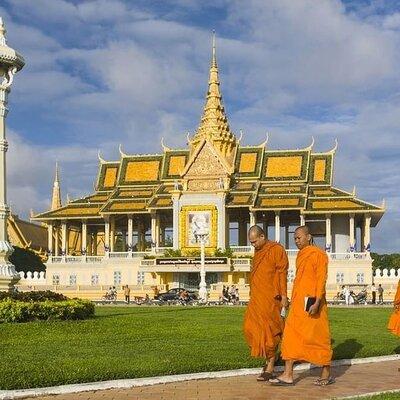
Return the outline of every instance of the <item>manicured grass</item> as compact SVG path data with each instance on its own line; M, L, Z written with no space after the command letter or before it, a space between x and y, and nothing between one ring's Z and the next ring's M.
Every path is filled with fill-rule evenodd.
M244 307L172 307L97 307L96 316L90 320L80 321L36 322L21 324L0 324L1 351L0 362L0 389L10 389L36 387L122 378L129 378L261 366L263 360L250 358L247 346L243 339L242 326ZM329 309L335 358L351 358L400 353L400 341L385 330L391 309L337 309Z
M373 396L359 397L353 399L355 400L398 400L400 399L400 392L396 393L389 393L378 395Z

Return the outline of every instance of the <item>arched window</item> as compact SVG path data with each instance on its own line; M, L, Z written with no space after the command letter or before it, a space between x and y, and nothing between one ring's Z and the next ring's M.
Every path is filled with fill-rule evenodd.
M344 273L342 272L337 272L336 275L336 283L344 283Z
M73 274L69 276L69 285L71 286L75 286L77 282L77 276L74 274Z
M91 285L93 286L98 285L99 281L99 275L97 274L92 274L91 279Z
M364 273L357 273L357 283L364 283Z
M53 274L52 277L52 284L55 285L59 285L60 283L60 275L58 274Z

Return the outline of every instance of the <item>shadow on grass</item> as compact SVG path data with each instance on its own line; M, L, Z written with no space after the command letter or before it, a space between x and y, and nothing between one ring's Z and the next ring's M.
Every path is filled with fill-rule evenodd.
M395 348L394 351L395 354L400 354L400 346L399 346Z
M364 346L357 341L358 340L351 338L353 339L347 339L343 342L338 344L333 350L333 358L336 359L350 359L354 358L357 354L363 347Z

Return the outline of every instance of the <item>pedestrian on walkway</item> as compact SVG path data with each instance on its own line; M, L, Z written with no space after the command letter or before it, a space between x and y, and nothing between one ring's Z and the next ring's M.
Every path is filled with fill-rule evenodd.
M285 361L284 373L277 378L269 380L274 386L293 386L293 366L295 361L300 360L308 361L313 364L322 366L321 376L314 383L320 387L334 383L334 379L330 374L330 365L332 356L331 339L327 310L326 296L326 287L328 260L326 253L312 244L312 237L307 226L300 226L295 230L294 241L299 250L296 261L296 276L293 284L292 297L289 313L285 326L281 348L282 357Z
M376 304L376 292L377 290L375 284L373 283L371 287L372 300L372 304Z
M394 334L398 336L400 336L400 280L399 280L397 288L397 290L394 301L394 310L389 320L388 329Z
M126 286L125 284L124 290L125 302L128 304L130 304L130 289L127 284Z
M287 282L288 260L286 253L282 245L266 239L266 234L261 227L255 225L250 228L248 235L250 243L255 249L254 257L250 275L250 300L245 315L243 328L246 340L251 350L251 356L265 358L266 362L257 380L264 381L274 377L274 369L277 346L279 345L283 331L284 321L280 314L282 309L287 307Z
M351 293L349 286L346 286L344 290L345 302L346 305L348 305L352 304Z
M384 290L381 285L380 283L378 286L378 304L383 304L383 294Z

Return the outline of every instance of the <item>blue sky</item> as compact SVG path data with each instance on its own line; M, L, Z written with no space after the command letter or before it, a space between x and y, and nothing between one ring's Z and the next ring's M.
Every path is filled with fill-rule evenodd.
M92 191L97 171L97 150L101 149L104 159L119 159L118 146L121 142L125 153L156 153L161 151L161 136L169 147L185 147L186 132L195 132L200 118L207 84L212 28L217 31L217 52L224 103L233 132L244 131L243 144L259 144L270 133L269 147L277 149L304 147L315 137L315 151L325 151L333 147L335 137L340 141L335 164L335 185L350 191L356 185L358 197L379 205L385 197L388 211L372 235L372 250L380 252L400 252L400 200L399 191L400 149L399 138L400 116L400 5L392 1L368 1L306 0L192 1L188 0L154 1L91 0L87 1L43 0L3 0L0 8L8 33L8 44L24 54L26 66L16 78L10 97L10 112L7 119L10 148L8 153L9 199L13 211L27 217L30 207L39 212L49 207L55 160L60 161L63 197L80 197Z

